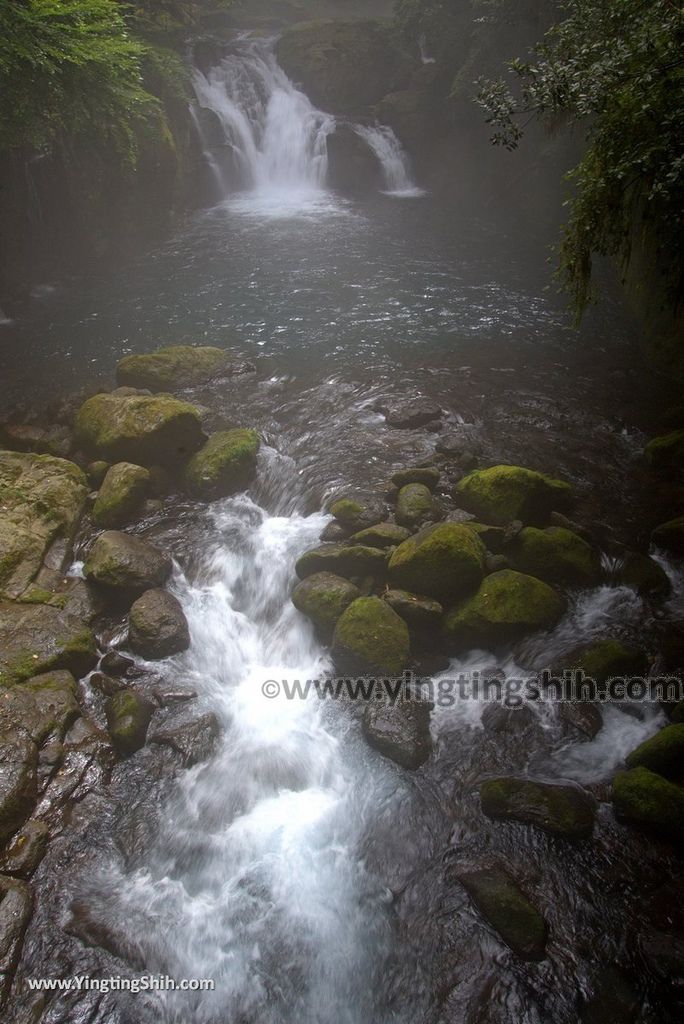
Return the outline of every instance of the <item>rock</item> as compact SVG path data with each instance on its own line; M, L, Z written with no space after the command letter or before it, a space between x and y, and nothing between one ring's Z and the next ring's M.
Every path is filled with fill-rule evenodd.
M326 641L331 639L336 624L343 611L355 600L361 596L360 589L346 579L329 572L320 572L309 576L297 585L292 594L292 601L295 607L312 621Z
M430 490L425 485L418 483L412 483L402 487L399 492L395 516L397 523L409 529L414 529L427 522L439 518L438 508Z
M90 629L80 620L59 609L46 605L25 605L9 603L0 603L0 685L6 686L55 669L66 669L79 678L96 664L97 656L94 637Z
M389 427L403 429L414 429L426 426L434 421L439 421L442 415L442 408L428 399L422 398L416 398L410 400L385 403L379 403L376 408L383 414Z
M433 467L414 467L401 470L397 472L391 477L391 481L396 487L400 489L407 485L414 484L421 484L433 492L438 485L440 477L440 473L438 469Z
M350 539L350 543L383 549L399 545L410 537L410 531L402 526L387 522L382 522L354 534Z
M38 820L29 820L23 826L0 858L0 873L7 875L28 878L35 870L45 855L49 838L49 828L45 822Z
M199 412L194 406L168 395L151 395L122 388L108 394L98 394L87 400L78 411L75 424L78 443L87 451L99 458L111 462L129 462L146 466L154 465L175 466L185 461L202 446L204 439Z
M384 187L384 177L381 165L375 154L352 125L338 122L333 132L328 135L326 141L328 160L327 185L333 190L348 193L357 193L361 191L378 191Z
M19 959L25 932L32 914L33 904L33 895L30 887L26 882L6 876L0 876L0 1007L6 1002Z
M0 444L4 448L19 452L28 452L38 454L45 454L61 458L68 458L72 449L73 440L70 430L65 426L52 425L46 428L33 424L6 424L0 427Z
M125 685L120 678L110 676L101 671L97 671L91 674L88 681L93 688L104 696L108 697L112 696L120 690L125 688Z
M150 589L134 602L129 613L129 644L134 652L149 660L163 658L186 651L190 645L190 636L188 623L179 600L167 591L160 589Z
M475 595L466 599L446 613L444 620L444 632L453 650L461 650L474 647L497 647L514 641L529 632L552 628L564 613L565 603L561 596L547 584L533 577L510 570L503 570L486 577Z
M110 467L110 463L102 460L96 460L91 462L87 465L85 470L88 481L91 487L95 490L99 490Z
M684 429L679 429L652 439L645 447L644 452L647 463L655 468L680 468L684 460Z
M669 553L679 557L684 556L684 516L680 516L657 526L652 532L651 537L653 544Z
M503 528L480 523L470 520L466 520L468 527L476 532L479 538L489 551L497 554L501 553L503 548L512 538L510 534L510 528L514 526L515 522L507 525L509 526L504 530ZM519 524L520 528L515 535L522 530L522 524Z
M419 701L401 701L392 706L381 703L369 703L365 708L362 720L363 734L369 745L402 767L414 771L429 759L432 747L430 732L430 705Z
M81 714L77 699L77 683L70 671L57 670L32 677L22 685L21 690L32 699L32 711L33 721L39 723L32 730L35 737L36 732L41 735L48 732L56 734L61 740L71 725Z
M571 531L558 527L549 527L543 530L527 526L518 535L505 549L506 556L514 569L550 583L571 586L593 586L599 582L601 574L600 558L587 542Z
M256 431L249 429L235 429L212 434L206 443L189 461L185 471L185 484L195 496L213 499L227 496L247 488L256 474L257 457L260 441Z
M560 709L560 714L562 719L591 739L595 737L603 726L603 719L601 710L599 705L588 701L579 701L575 702L562 702Z
M304 22L287 29L277 43L278 62L319 108L336 113L355 113L367 111L387 93L406 84L413 64L398 48L389 26L379 21L367 19L348 21L337 19Z
M255 369L253 365L235 360L228 351L214 347L202 346L176 345L161 348L151 353L126 356L118 362L116 374L119 385L159 392L173 391L223 379Z
M632 551L628 551L621 560L617 570L617 579L620 584L631 587L641 594L659 597L666 596L671 590L670 580L660 565L653 559L646 555Z
M465 525L457 523L444 523L431 527L427 527L397 547L390 557L388 569L390 581L394 586L434 598L442 602L454 600L476 587L483 576L485 548L474 532Z
M361 545L341 544L335 545L331 544L307 551L296 561L295 570L298 577L302 580L315 573L330 572L345 577L384 576L387 569L387 554L378 548Z
M489 924L496 930L506 945L522 960L537 961L544 959L547 937L547 926L540 912L530 901L502 864L495 863L490 866L457 871L458 878L478 910Z
M463 478L455 488L454 497L467 509L486 522L501 526L515 519L534 525L545 525L551 511L566 508L572 500L572 489L569 484L529 469L507 465L500 465L475 471Z
M641 1002L629 978L620 970L610 965L602 969L598 977L594 979L592 996L583 1004L580 1016L580 1024L637 1024Z
M500 703L487 703L483 709L481 721L484 729L490 732L501 733L520 734L537 721L534 713L530 707L523 705L512 707L507 707Z
M326 525L320 536L321 542L330 542L334 543L345 540L349 535L350 531L340 523L333 520ZM374 547L379 545L370 545Z
M71 462L47 456L0 451L0 596L16 599L27 589L47 562L52 561L57 572L61 572L69 560L71 544L84 508L88 491L86 478L80 469Z
M535 826L548 833L568 838L585 838L592 834L595 814L595 802L589 794L575 786L548 784L528 779L504 777L486 780L479 789L483 812L489 817L500 820L515 821Z
M172 571L172 561L170 556L138 537L115 531L106 531L97 538L86 557L84 572L87 579L108 590L125 596L140 595L146 590L161 586L165 583Z
M149 734L148 742L168 746L180 754L183 767L187 768L207 760L215 750L220 733L219 721L213 713L207 713L191 721L177 724L169 724Z
M3 708L0 714L0 723L3 727L2 740L0 744L0 846L7 842L32 811L37 795L37 760L38 754L36 744L16 720L8 720L7 710Z
M647 671L647 658L642 652L615 639L600 639L574 648L566 653L554 666L553 672L559 676L565 670L580 669L587 676L602 684L612 678L621 677L644 676Z
M134 666L135 662L130 658L122 654L116 650L109 650L102 657L99 664L99 668L102 672L112 676L119 676L123 675Z
M148 728L155 706L138 693L129 689L120 691L107 700L105 709L108 728L114 748L121 757L129 757L144 745Z
M329 511L341 525L351 533L355 533L386 520L389 513L382 503L373 500L367 501L351 496L345 496L334 501L331 505Z
M493 554L487 550L485 557L485 575L490 575L505 569L510 569L511 566L507 558L501 554Z
M668 778L684 778L684 724L672 724L665 727L642 743L626 757L626 763L629 768L646 768Z
M684 842L684 789L644 767L637 767L629 771L618 773L613 780L612 795L615 812L618 818L636 826L656 832L679 843Z
M342 614L337 622L334 633L332 651L335 664L340 672L397 677L407 665L409 654L409 635L406 623L379 597L362 597L351 603Z
M560 512L554 511L549 514L549 525L563 528L576 534L593 547L595 543L594 538L591 530Z
M410 627L420 630L435 629L439 627L443 613L443 606L434 599L414 594L403 590L394 589L385 591L383 597L393 610L405 620Z
M141 507L150 486L150 475L148 469L126 462L114 464L107 472L94 505L92 515L94 523L98 526L109 528L119 526L130 520Z

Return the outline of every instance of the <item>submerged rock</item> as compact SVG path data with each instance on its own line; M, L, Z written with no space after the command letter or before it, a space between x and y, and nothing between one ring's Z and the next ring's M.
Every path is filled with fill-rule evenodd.
M188 623L179 600L167 591L160 589L150 589L134 602L129 613L129 642L132 650L148 660L163 658L186 651L190 644L190 636Z
M92 631L79 619L58 608L43 604L27 605L0 602L0 684L5 686L28 679L32 676L58 669L68 670L79 678L95 666L97 659L95 641Z
M637 1024L641 1002L629 978L614 966L610 965L602 970L594 980L592 994L583 1005L580 1020L581 1024Z
M87 451L100 458L112 462L130 462L135 464L173 466L185 461L200 448L204 440L199 411L194 406L168 395L149 395L123 387L110 393L98 394L87 400L78 411L75 423L78 443Z
M410 529L414 529L429 521L440 518L438 507L429 488L420 483L410 483L401 487L398 496L395 517L398 524Z
M401 429L413 429L427 426L440 420L443 412L440 406L427 398L415 398L409 400L393 402L379 403L376 409L384 415L389 427Z
M385 552L375 547L355 544L328 544L306 552L296 561L295 570L298 577L304 579L316 573L329 572L345 577L384 576L387 568L387 556Z
M478 910L489 924L496 930L506 945L522 960L537 961L544 959L547 937L547 926L540 912L531 902L503 865L496 863L487 867L459 870L456 875Z
M486 577L475 594L447 612L444 619L444 633L452 649L463 650L468 648L498 646L512 642L529 632L553 627L565 612L565 603L562 597L547 584L533 577L510 570L501 570Z
M684 516L680 516L657 526L653 531L651 537L654 544L672 554L679 557L684 556Z
M389 589L383 595L385 601L405 620L410 627L421 630L438 628L443 614L443 607L439 602L431 598L411 593L407 591L396 589Z
M550 583L572 586L594 586L600 581L601 571L599 556L588 543L572 531L559 527L549 527L545 529L528 527L521 530L514 540L505 547L506 556L514 569Z
M320 572L309 576L297 585L292 594L292 601L295 607L312 621L326 641L331 638L336 624L343 611L355 600L361 596L361 591L350 581L331 572Z
M106 531L97 538L90 550L85 561L84 570L87 579L109 590L126 596L142 594L146 590L162 586L171 574L172 564L170 556L141 538L116 531Z
M562 719L592 740L603 727L603 718L600 705L587 701L579 701L575 702L562 702L560 710Z
M482 578L484 570L485 548L475 533L465 525L458 523L445 523L426 528L397 547L390 559L388 568L390 581L397 587L444 601L453 600L475 588Z
M462 479L455 488L454 496L463 506L486 522L501 526L515 519L535 525L545 525L552 510L564 510L572 500L572 489L569 484L526 468L507 465L499 465L490 468L474 471Z
M235 360L228 351L216 347L202 346L176 345L161 348L151 353L127 356L119 361L116 372L118 385L146 389L155 392L173 391L246 372L254 369L253 365Z
M534 780L504 777L486 780L479 788L483 812L491 818L516 821L536 826L546 832L568 838L584 838L589 836L593 829L595 813L595 802L589 794L575 786L542 783Z
M638 552L631 551L626 553L622 559L617 571L617 579L620 584L634 588L638 593L655 596L666 596L671 590L670 580L661 566L649 556Z
M331 505L329 511L341 525L352 534L385 521L388 517L388 512L384 505L375 500L364 500L351 496L347 496L335 500Z
M645 767L636 767L629 771L618 773L613 780L612 795L615 812L618 818L636 826L654 831L679 843L684 842L684 788L666 779Z
M148 728L155 706L134 690L121 690L107 700L105 708L108 728L114 748L121 757L129 757L144 745Z
M429 759L432 747L430 732L430 705L419 701L406 702L400 701L394 705L379 703L371 703L365 708L362 723L363 733L369 745L402 767L414 771Z
M241 428L212 434L206 443L189 461L185 470L185 482L191 492L196 495L207 498L215 498L224 497L245 489L253 479L256 473L256 463L260 442L257 431Z
M183 767L187 768L207 760L215 750L220 734L220 728L217 716L210 712L188 721L168 723L148 735L148 742L166 746L176 751L180 756Z
M340 672L389 676L398 676L407 666L409 654L409 633L406 623L380 597L360 597L347 607L337 622L334 633L332 651L336 666Z
M147 469L137 465L123 462L116 464L107 470L100 490L94 505L92 514L94 523L101 527L112 528L123 524L133 517L140 508L147 494L150 484L150 475Z
M678 468L684 464L684 429L679 429L652 439L645 447L644 454L647 462L655 468Z
M684 724L671 724L662 729L641 744L627 756L626 763L629 768L643 767L666 777L680 779L684 777Z
M403 526L387 522L382 522L356 533L349 539L349 543L375 547L383 549L399 545L410 537L410 531Z

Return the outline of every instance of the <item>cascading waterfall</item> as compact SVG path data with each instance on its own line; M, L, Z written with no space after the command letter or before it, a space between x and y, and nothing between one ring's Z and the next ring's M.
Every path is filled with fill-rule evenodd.
M385 180L385 189L388 194L401 197L413 197L425 194L418 188L412 178L409 159L394 131L387 125L376 124L372 126L356 125L355 129L358 135L364 140L380 162Z

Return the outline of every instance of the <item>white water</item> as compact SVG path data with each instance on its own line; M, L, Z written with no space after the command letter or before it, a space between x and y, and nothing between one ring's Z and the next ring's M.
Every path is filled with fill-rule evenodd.
M385 180L385 191L390 195L409 198L423 195L424 191L418 188L412 178L408 156L392 129L388 126L377 124L373 126L356 125L355 129L357 133L367 144L380 162Z

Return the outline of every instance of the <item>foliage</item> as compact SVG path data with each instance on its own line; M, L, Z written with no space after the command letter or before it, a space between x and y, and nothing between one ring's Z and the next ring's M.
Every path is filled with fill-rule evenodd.
M574 192L560 250L559 278L570 293L579 316L591 298L592 258L597 254L616 258L626 269L636 230L656 240L657 256L673 295L681 294L684 276L684 19L681 0L563 0L564 18L548 32L528 61L514 60L508 64L517 82L514 90L501 81L480 81L479 100L495 130L492 141L513 150L519 144L525 126L521 119L539 116L548 123L577 122L585 127L587 146L584 157L569 176Z

